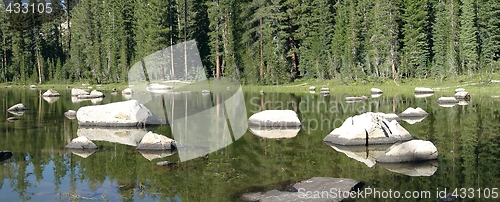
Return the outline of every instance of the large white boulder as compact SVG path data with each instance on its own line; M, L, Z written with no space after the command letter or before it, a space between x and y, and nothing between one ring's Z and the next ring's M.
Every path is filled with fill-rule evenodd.
M170 150L175 149L175 140L169 138L165 136L154 133L150 131L142 138L142 139L140 143L138 144L136 149L139 150Z
M300 127L301 123L297 115L294 111L290 110L265 110L252 115L249 119L247 123L251 126L266 127L277 127L281 128L292 127Z
M434 144L430 141L418 140L413 140L395 145L388 149L387 153L379 157L375 160L379 163L393 163L412 162L425 161L430 160L434 160L438 158L438 151Z
M118 102L102 105L88 106L82 107L78 110L76 115L78 120L79 125L86 126L108 126L119 127L136 126L141 124L146 125L157 125L162 124L163 121L156 116L148 109L143 105L136 100L131 100L127 101Z
M84 136L79 136L81 137L74 138L69 144L65 146L65 148L70 149L98 149L98 147L91 141L86 137Z
M366 145L389 144L413 139L413 136L395 120L390 122L381 116L373 112L370 112L347 118L341 127L335 129L323 139L326 142L339 145Z
M421 108L419 107L416 108L410 107L398 115L400 117L423 117L428 115L428 113Z

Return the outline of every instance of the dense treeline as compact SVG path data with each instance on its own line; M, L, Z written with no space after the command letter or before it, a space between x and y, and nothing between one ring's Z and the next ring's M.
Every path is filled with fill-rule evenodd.
M189 40L195 39L208 74L212 77L228 77L239 78L248 83L273 84L286 83L298 78L338 79L346 81L412 78L431 78L441 79L451 76L493 72L500 69L500 4L495 0L311 0L245 0L239 1L213 0L31 0L32 3L52 3L52 13L15 13L4 8L12 1L4 1L0 13L0 47L1 63L0 82L35 82L88 81L96 83L123 82L127 80L128 69L142 58L158 50Z

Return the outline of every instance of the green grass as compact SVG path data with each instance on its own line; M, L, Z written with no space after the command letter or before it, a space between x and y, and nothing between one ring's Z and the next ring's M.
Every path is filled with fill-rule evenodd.
M262 86L258 85L247 85L243 86L244 91L256 92L263 91L266 93L309 93L309 86L316 86L316 92L319 92L319 88L330 88L330 94L346 94L350 96L355 96L370 95L370 88L378 88L384 91L384 95L413 95L415 87L425 87L434 89L437 92L442 92L453 96L455 89L461 87L466 89L470 94L500 95L500 83L491 83L491 80L500 80L500 74L493 74L488 76L480 75L471 77L469 76L462 76L440 80L428 78L429 79L404 79L396 81L392 80L388 80L376 82L367 82L345 83L338 80L301 79L296 80L292 83L283 85Z
M434 78L420 79L402 79L397 81L391 80L385 80L369 81L365 80L351 83L346 83L336 79L329 80L311 79L299 79L289 84L277 85L242 85L243 90L249 92L258 92L263 91L266 93L294 93L298 94L305 93L309 93L309 86L316 86L316 93L321 88L330 88L330 94L345 94L349 96L355 96L370 95L370 88L379 88L384 91L384 95L392 96L397 95L414 95L414 87L426 87L434 89L437 92L442 92L452 96L456 88L463 87L471 94L492 95L500 95L500 83L492 83L491 80L500 80L500 73L492 74L482 74L471 76L458 76L439 80ZM199 83L195 82L184 86L176 84L176 89L183 90L197 91L206 90L218 90L212 88L217 87L227 88L225 86L235 86L235 83L225 80L218 81L216 80L210 80L208 85L204 82ZM71 84L60 84L52 83L37 85L37 89L45 90L51 88L57 89L74 88L79 88L88 89L79 82ZM94 89L109 91L115 88L120 91L128 87L128 83L116 83L114 84L101 84L103 85L89 84ZM31 84L1 83L0 88L10 87L13 88L29 88Z

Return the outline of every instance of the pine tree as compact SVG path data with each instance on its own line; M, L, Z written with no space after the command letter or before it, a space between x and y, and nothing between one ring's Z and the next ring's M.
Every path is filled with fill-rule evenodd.
M459 36L460 46L460 73L468 73L471 75L478 70L478 62L479 58L478 53L478 29L476 23L477 18L476 13L476 5L474 0L464 0L461 7L462 13L460 17L460 32Z
M367 52L368 60L366 65L372 67L370 72L377 77L388 78L397 78L396 68L398 61L398 56L399 44L398 40L399 32L398 22L399 14L395 0L389 1L383 0L381 1L375 1L373 6L370 10L369 17L371 19L371 24L367 29L368 36L366 36Z
M478 20L480 25L481 47L481 63L487 71L496 71L500 70L500 66L499 62L500 56L500 5L497 1L491 0L482 0L480 7Z
M362 62L363 54L363 50L362 41L364 41L362 33L363 33L362 27L363 21L363 13L358 10L363 10L359 7L359 1L355 0L353 1L338 1L335 6L337 13L335 20L336 24L335 25L332 47L334 56L333 61L334 68L340 73L341 78L345 83L345 79L352 80L356 80L365 77L365 70Z
M456 75L458 72L458 51L459 17L459 8L458 1L454 0L443 1L445 0L437 2L434 6L435 20L432 27L432 35L433 45L432 49L433 53L433 63L431 71L431 76L441 79L447 76Z
M430 59L430 49L428 39L429 30L427 30L428 26L428 0L420 1L404 0L403 24L403 56L402 60L403 70L402 72L404 77L428 77L429 75L428 63Z
M330 69L331 63L332 50L324 47L330 47L332 43L333 31L333 8L329 1L325 0L315 0L313 1L300 3L296 2L289 2L295 4L289 6L295 9L288 12L296 15L296 17L293 21L293 25L297 27L294 34L294 38L298 43L299 70L301 74L306 77L313 77L322 79L331 78L334 74L331 67Z

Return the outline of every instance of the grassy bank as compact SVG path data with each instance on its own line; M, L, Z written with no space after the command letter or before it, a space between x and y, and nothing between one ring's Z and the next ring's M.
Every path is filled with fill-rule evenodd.
M285 93L309 93L309 87L314 86L316 87L316 92L319 92L319 88L330 88L330 94L347 94L353 96L370 95L370 88L378 88L384 91L384 95L413 95L415 87L425 87L434 89L437 92L442 92L453 96L454 90L457 88L465 88L470 94L500 95L500 74L492 74L494 75L473 76L475 77L463 76L441 80L431 79L402 79L397 81L389 80L374 82L369 82L347 83L337 80L302 79L297 80L290 84L269 86L249 85L244 85L243 88L246 91L256 92L263 91L266 93L280 92Z
M289 84L277 85L242 85L243 90L249 92L258 92L263 91L266 93L309 93L309 87L316 86L316 93L321 88L330 88L330 94L346 94L350 96L370 95L370 88L378 88L384 91L385 95L413 95L415 87L426 87L431 88L438 92L452 96L456 88L465 88L470 94L493 95L500 95L500 74L496 73L490 75L460 76L438 80L434 78L420 79L403 79L395 81L391 80L365 81L350 83L343 82L337 79L328 80L312 79L299 79ZM89 88L103 90L111 90L114 88L121 90L127 87L128 83L98 84L84 84L80 83L64 84L51 83L38 85L34 84L1 83L0 88L28 88L32 85L36 85L37 89L45 90L51 88L57 89L74 88ZM198 83L194 82L189 89L195 89L199 90L206 89L213 90L204 83ZM218 86L234 85L234 83L230 84L225 81L215 81L210 81L213 87L214 82L220 82Z

